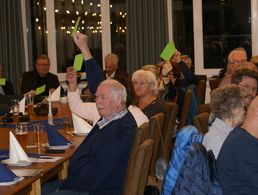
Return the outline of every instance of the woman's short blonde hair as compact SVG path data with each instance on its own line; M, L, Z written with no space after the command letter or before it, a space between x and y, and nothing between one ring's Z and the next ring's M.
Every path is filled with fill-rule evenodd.
M215 117L217 117L223 120L232 118L234 115L233 111L234 109L243 107L244 109L244 99L246 92L244 88L240 86L234 84L230 84L223 87L219 88L216 89L211 92L211 100L210 102L211 110Z
M158 82L155 75L151 71L147 70L138 70L134 72L132 76L132 81L133 83L139 81L141 81L152 84L152 94L156 96L157 96L159 92L158 87Z

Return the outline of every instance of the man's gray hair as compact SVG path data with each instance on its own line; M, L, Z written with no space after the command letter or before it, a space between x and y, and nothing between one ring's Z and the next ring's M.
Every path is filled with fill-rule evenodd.
M240 86L234 84L230 84L228 85L223 86L225 87L218 88L212 91L211 94L211 98L210 102L211 110L215 117L217 117L223 120L232 118L234 115L234 109L239 108L244 108L244 98L246 94L246 92L244 88Z
M101 85L105 85L110 87L111 89L112 95L115 100L118 98L116 97L121 97L123 105L124 104L126 104L127 93L125 87L121 83L116 80L112 79L108 79L103 81L102 80Z
M228 64L233 63L235 62L232 60L232 56L237 53L243 53L245 57L246 61L247 59L247 55L246 51L243 47L240 47L236 48L229 53L228 58Z
M48 56L44 54L42 54L38 56L36 60L36 64L39 62L37 61L41 59L48 60L49 64L50 62L50 60Z

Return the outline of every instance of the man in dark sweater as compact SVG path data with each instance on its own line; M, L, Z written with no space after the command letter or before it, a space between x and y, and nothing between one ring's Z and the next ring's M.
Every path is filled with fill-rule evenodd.
M136 126L136 122L133 116L126 108L126 90L124 86L116 80L111 79L103 81L98 87L96 94L96 106L101 117L97 123L72 156L70 161L67 178L63 181L62 181L58 191L51 194L67 194L71 195L76 194L83 194L88 195L92 194L97 195L117 195L122 194L126 169L129 156ZM77 87L76 81L76 72L72 69L68 69L67 78L69 85L69 91L72 92L76 91ZM47 194L50 192L44 191L44 185L42 194Z
M60 84L57 76L49 72L50 65L50 61L47 55L41 55L37 58L35 66L35 70L23 73L23 76L21 89L21 93L24 94L30 93L31 94L35 94L37 88L42 86L45 85L45 90L40 94L36 95L34 100L35 102L39 102L40 101L42 96L48 96L50 90L51 94Z
M257 131L258 123L258 97L256 97L251 103L248 109L246 118L242 126L236 127L228 136L223 144L218 157L217 162L218 173L220 185L222 186L223 194L226 195L237 195L243 194L254 195L258 194L258 155L257 157L258 149L258 129Z

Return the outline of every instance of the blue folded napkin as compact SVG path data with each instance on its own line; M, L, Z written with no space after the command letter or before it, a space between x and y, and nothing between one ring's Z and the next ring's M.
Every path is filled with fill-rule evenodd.
M0 150L0 161L4 160L9 158L9 150Z
M45 127L47 133L49 145L51 146L55 146L66 145L70 143L67 139L66 139L58 132L58 128L55 126L47 124Z
M0 182L9 182L14 181L15 177L16 178L18 177L8 168L2 163L0 161Z

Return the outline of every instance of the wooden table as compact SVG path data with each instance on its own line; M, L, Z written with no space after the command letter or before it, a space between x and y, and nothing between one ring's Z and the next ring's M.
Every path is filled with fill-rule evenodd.
M66 149L65 153L57 154L47 154L54 156L61 156L62 158L56 162L34 163L31 165L26 167L22 167L28 169L42 169L43 171L42 173L30 178L26 178L16 184L8 186L0 186L0 195L15 194L27 194L36 195L41 194L41 184L47 181L58 174L59 179L64 179L67 175L67 170L70 158L76 149L80 144L85 137L68 135L62 130L60 132L69 140L74 144L68 149ZM9 131L14 129L4 128L0 128L0 149L9 149ZM58 114L53 118L58 118L62 117L66 115L71 116L68 104L64 105L57 103L53 103L53 107L54 106L58 107ZM25 152L34 153L38 153L45 154L43 146L40 148L27 148ZM27 144L35 143L35 139L32 132L29 132L28 136L29 138ZM41 116L39 117L35 115L30 118L33 120L45 120L48 118L45 116ZM13 169L18 168L20 169L21 167L9 167Z

